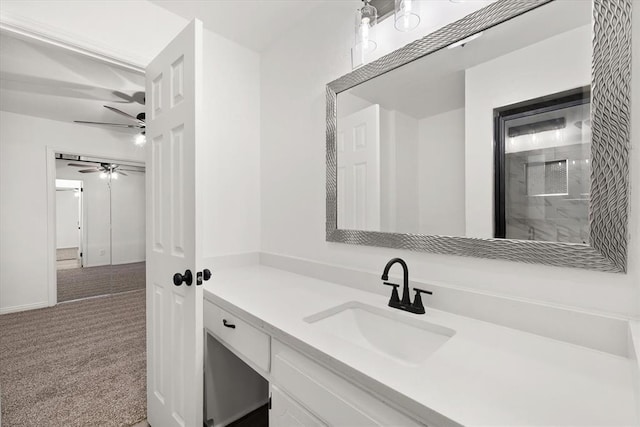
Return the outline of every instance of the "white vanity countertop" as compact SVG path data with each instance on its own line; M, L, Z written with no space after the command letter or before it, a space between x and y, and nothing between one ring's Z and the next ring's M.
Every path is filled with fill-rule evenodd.
M633 360L550 339L536 335L428 308L428 296L424 301L428 314L420 316L387 307L387 297L264 266L252 266L219 271L205 285L204 294L205 298L265 329L270 334L375 392L381 398L428 422L449 424L505 426L640 426L634 382L636 366ZM390 361L386 357L360 349L356 345L331 335L304 321L305 317L350 301L357 301L454 329L457 333L419 366Z

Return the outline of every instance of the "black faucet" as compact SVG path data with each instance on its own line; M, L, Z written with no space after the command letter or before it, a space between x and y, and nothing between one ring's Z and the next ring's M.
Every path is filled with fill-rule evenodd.
M416 292L413 303L411 303L409 287L409 278L408 267L405 261L400 258L393 258L385 266L381 279L384 281L383 284L393 287L392 294L388 306L417 314L425 314L425 309L422 302L421 293L426 293L432 296L432 292L420 289L414 288ZM403 267L403 294L401 301L398 294L398 284L388 282L388 274L391 267L398 262Z

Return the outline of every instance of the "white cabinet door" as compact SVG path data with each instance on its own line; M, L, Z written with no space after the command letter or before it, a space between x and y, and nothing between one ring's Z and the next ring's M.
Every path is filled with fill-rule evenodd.
M202 89L203 33L202 22L194 20L151 62L146 71L147 195L147 266L146 270L147 278L147 403L148 421L154 427L187 427L202 426L203 356L202 286L196 286L196 272L201 268L199 236L203 234L198 228L200 213L197 204L196 191L204 185L196 170L197 146L204 142L199 130ZM183 274L189 269L193 277L190 286L183 282L177 287L172 280L175 273Z
M322 422L300 406L275 386L271 385L271 407L269 415L269 427L297 427L302 426L306 427L321 426L326 426Z

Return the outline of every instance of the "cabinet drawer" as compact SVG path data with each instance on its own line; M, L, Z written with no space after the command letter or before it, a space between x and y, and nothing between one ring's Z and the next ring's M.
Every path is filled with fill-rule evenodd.
M227 347L249 363L255 365L263 371L268 373L270 369L270 336L209 301L204 300L204 327Z
M273 340L272 347L273 352L271 373L273 382L278 385L310 411L329 425L342 426L416 426L422 425L387 405L365 391L316 363L310 359L276 340Z

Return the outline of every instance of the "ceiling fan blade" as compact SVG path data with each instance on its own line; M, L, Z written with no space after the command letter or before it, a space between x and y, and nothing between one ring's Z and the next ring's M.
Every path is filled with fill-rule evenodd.
M120 170L130 172L136 172L143 173L146 171L142 170L131 169L121 168L123 169L118 169L120 172Z
M113 94L119 97L120 98L125 100L130 103L136 102L142 105L145 105L145 92L136 92L132 95L129 95L119 91L113 91Z
M76 120L73 122L78 123L85 124L98 125L116 127L124 128L137 129L143 129L144 127L145 126L129 124L125 124L107 123L102 122L82 121Z
M76 163L70 163L66 164L69 166L78 167L89 167L93 166L93 164L97 165L97 163L93 162L88 162L84 164Z
M100 170L96 169L87 169L83 170L80 170L77 172L82 173L93 173L100 172Z
M103 106L108 109L110 109L109 110L121 115L137 122L141 125L144 125L145 123L144 121L140 120L134 116L131 115L116 108L105 105Z
M118 175L128 176L128 174L127 174L123 172L121 172L123 171L119 169L118 172L117 170Z
M139 92L135 92L132 96L133 100L138 103L142 105L145 105L146 100L146 96L145 92L141 91Z

